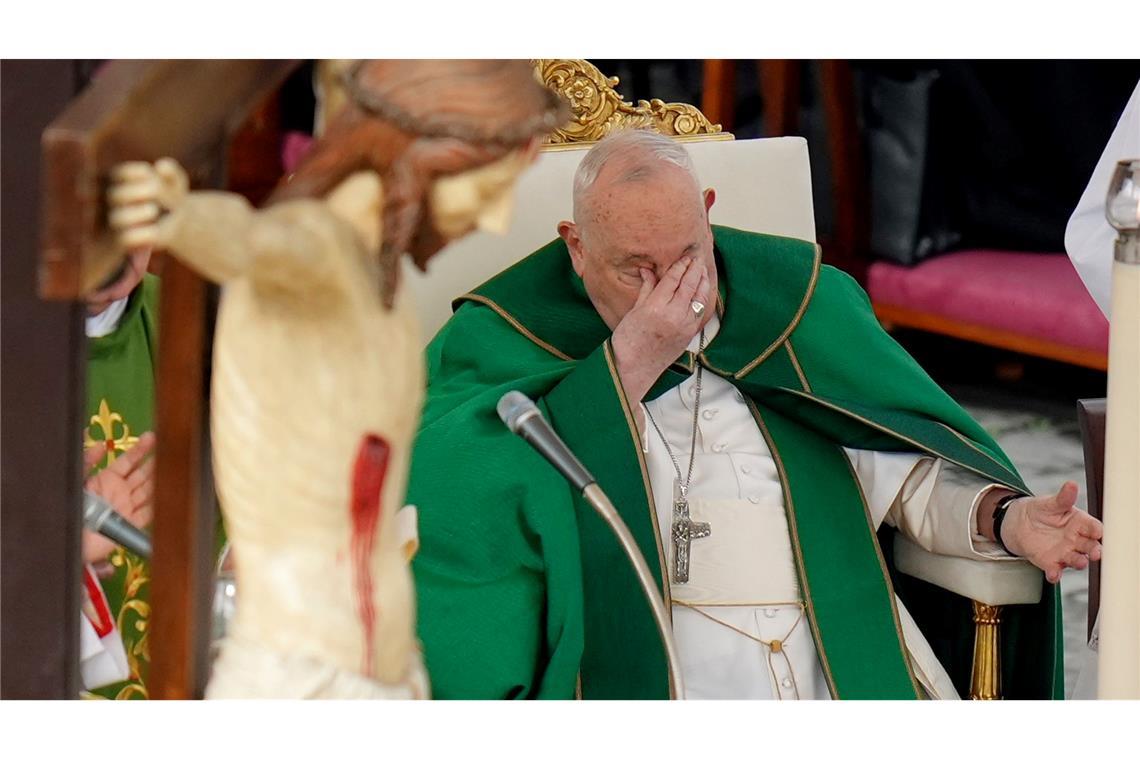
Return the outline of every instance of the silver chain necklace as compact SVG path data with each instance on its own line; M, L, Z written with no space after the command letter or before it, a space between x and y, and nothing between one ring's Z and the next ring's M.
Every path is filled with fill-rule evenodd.
M688 471L683 481L679 463L667 439L646 406L646 411L650 421L661 439L671 460L677 475L681 496L687 498L688 488L691 482L695 453L695 448L698 430L703 367L698 360L695 376L695 395L693 421L693 430ZM703 352L705 345L705 334L703 328L700 333L699 349L698 353Z
M646 414L664 445L674 467L677 477L675 491L673 497L673 521L671 531L674 548L673 582L680 584L688 583L689 577L689 562L692 540L702 538L711 535L711 529L708 523L698 523L691 520L687 494L691 481L695 459L695 449L699 426L699 420L703 367L699 360L699 355L705 349L705 334L702 328L700 335L697 366L695 376L695 393L692 437L688 470L683 480L679 462L662 430L646 405Z

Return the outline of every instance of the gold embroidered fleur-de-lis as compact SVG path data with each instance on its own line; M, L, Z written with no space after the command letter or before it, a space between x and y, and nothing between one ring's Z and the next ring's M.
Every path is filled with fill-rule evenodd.
M98 413L90 418L89 427L84 434L84 449L102 448L106 449L107 463L114 462L117 456L117 452L124 452L135 446L139 437L130 435L130 429L118 412L112 413L106 399L101 399ZM91 436L92 427L97 427L102 433L102 438L97 439ZM115 435L115 426L117 422L119 426L119 436Z

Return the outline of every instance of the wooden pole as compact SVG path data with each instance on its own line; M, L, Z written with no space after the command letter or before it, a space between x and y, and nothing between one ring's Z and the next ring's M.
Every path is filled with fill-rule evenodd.
M2 191L0 233L2 260L2 425L2 496L0 568L0 696L4 699L68 699L79 695L78 627L81 601L80 558L80 497L86 349L82 307L76 303L45 303L37 297L38 230L32 221L39 216L41 171L39 147L41 129L74 97L75 79L72 61L4 61L0 65L2 108Z
M778 59L758 61L757 69L761 93L765 136L776 137L793 135L798 132L798 121L800 102L800 72L805 62L793 60Z
M701 110L710 122L721 125L725 131L733 130L735 111L735 60L727 59L708 59L703 62L703 81Z
M849 62L841 60L825 60L820 62L821 94L827 123L828 143L831 160L834 227L833 246L824 248L824 261L844 270L861 283L865 283L870 232L869 182L865 171L857 114L853 74Z

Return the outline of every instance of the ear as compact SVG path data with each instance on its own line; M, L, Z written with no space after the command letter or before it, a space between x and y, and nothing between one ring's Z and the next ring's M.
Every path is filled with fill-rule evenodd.
M570 221L562 221L557 225L557 230L559 235L565 243L572 261L572 265L576 273L580 276L582 275L584 260L584 253L580 234L578 226L574 223Z
M716 199L716 193L715 189L710 187L705 190L703 194L704 200L704 204L706 211L706 217L714 204Z

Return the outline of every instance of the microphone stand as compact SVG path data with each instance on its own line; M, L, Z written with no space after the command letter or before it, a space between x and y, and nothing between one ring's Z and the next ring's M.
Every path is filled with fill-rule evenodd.
M631 563L654 615L667 658L673 698L684 699L684 684L672 631L670 615L656 586L651 572L631 533L609 499L591 475L544 419L534 402L518 391L512 390L501 396L496 408L498 415L511 432L521 437L555 468L570 484L575 492L580 493L614 532Z
M582 495L615 533L633 566L644 593L651 606L665 650L669 669L670 679L673 687L674 699L684 699L684 685L677 651L671 628L671 620L661 595L654 582L652 574L632 535L610 500L595 481L583 488Z

